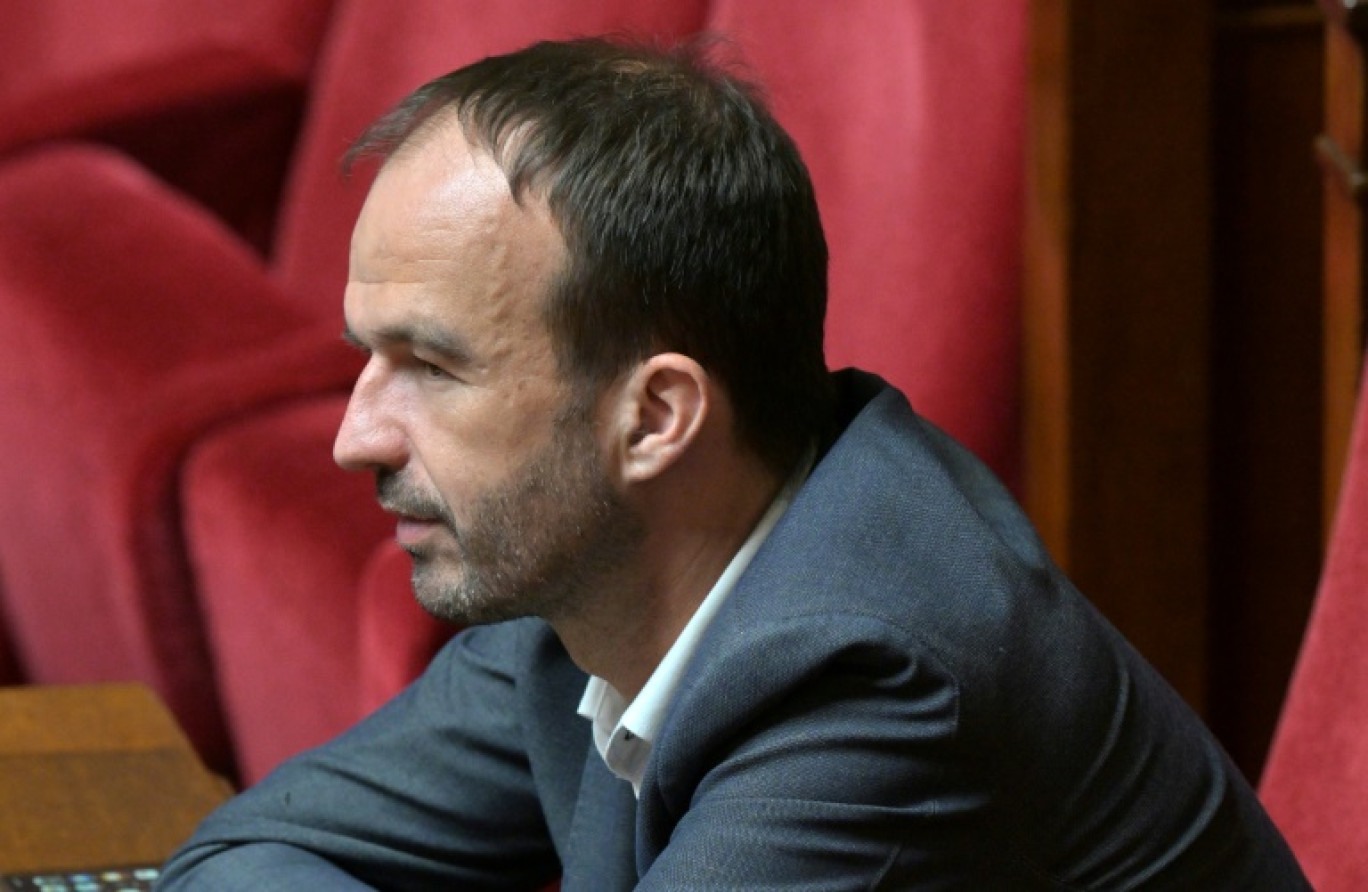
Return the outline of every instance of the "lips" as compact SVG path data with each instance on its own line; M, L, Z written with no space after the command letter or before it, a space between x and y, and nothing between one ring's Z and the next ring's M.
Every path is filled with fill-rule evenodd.
M382 509L396 516L396 540L401 547L411 548L430 536L439 528L444 526L441 502L434 497L430 497L418 487L407 484L400 474L387 470L376 473L377 501Z
M401 547L407 547L416 545L429 536L433 531L442 525L439 521L407 515L399 515L396 527L396 540Z

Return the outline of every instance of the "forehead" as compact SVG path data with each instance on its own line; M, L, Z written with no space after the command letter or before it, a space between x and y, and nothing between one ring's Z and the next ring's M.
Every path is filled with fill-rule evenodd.
M502 251L521 248L524 261L547 255L556 259L562 246L560 236L545 201L531 192L515 202L505 175L488 152L467 142L454 122L422 137L420 144L402 149L382 167L366 199L353 236L353 253L364 257L390 249L402 238L406 249L427 249L434 257L457 252L471 242L478 249L499 245Z
M454 304L452 309L467 312L491 301L524 303L534 296L539 304L564 262L564 242L544 200L533 192L515 202L504 174L488 153L467 143L454 123L424 136L421 143L394 156L379 172L359 216L351 242L351 286L410 286L407 290ZM353 287L348 288L348 311L351 315Z

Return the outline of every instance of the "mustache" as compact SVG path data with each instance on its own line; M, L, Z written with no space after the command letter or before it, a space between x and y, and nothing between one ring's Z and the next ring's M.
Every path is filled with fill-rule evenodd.
M383 470L376 473L376 486L377 500L383 509L392 513L422 520L439 521L451 525L446 506L440 499L413 486L401 476L399 472Z

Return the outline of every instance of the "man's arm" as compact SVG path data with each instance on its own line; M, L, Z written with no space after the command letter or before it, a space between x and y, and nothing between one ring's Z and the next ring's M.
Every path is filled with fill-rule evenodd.
M468 630L449 643L417 682L387 706L333 742L297 757L207 818L191 840L167 863L159 890L280 890L318 889L537 888L558 875L559 867L528 765L518 719L513 668L525 623Z

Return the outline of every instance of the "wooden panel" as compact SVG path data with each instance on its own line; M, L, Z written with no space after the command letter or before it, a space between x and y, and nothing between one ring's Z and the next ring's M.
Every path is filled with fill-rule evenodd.
M1299 647L1321 564L1321 177L1312 148L1322 120L1322 19L1313 1L1251 6L1249 0L1230 0L1217 21L1214 92L1214 283L1212 436L1210 724L1247 775L1258 778Z
M1362 346L1363 233L1358 207L1339 182L1336 207L1325 191L1325 224L1349 233L1321 251L1322 194L1313 146L1322 113L1321 16L1314 0L1274 0L1090 4L1077 0L1034 0L1028 160L1025 320L1026 502L1048 545L1085 591L1205 716L1247 773L1257 776L1300 640L1320 565L1324 496L1338 479L1337 451L1346 440ZM1343 143L1354 160L1362 147L1363 75L1358 57L1344 53L1339 76L1331 59L1331 92L1353 112Z
M166 710L147 689L136 684L71 687L0 689L0 870L15 873L161 863L192 831L202 817L229 794L228 786L205 770Z
M1033 5L1028 154L1025 310L1026 503L1050 548L1084 591L1200 710L1206 693L1208 366L1210 269L1209 86L1212 17L1205 5L1185 0L1129 0L1104 4L1079 0L1038 0Z
M1336 503L1353 417L1361 359L1363 354L1365 237L1362 204L1366 187L1362 178L1365 120L1365 79L1362 34L1366 25L1364 7L1356 6L1358 17L1349 17L1341 4L1327 3L1330 8L1344 14L1334 16L1326 28L1326 50L1325 137L1319 146L1326 171L1325 206L1325 289L1324 330L1325 344L1324 509L1328 527Z

